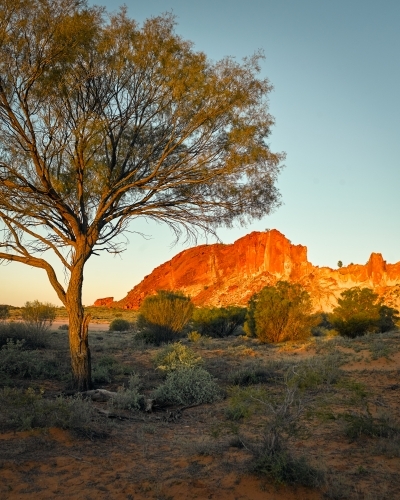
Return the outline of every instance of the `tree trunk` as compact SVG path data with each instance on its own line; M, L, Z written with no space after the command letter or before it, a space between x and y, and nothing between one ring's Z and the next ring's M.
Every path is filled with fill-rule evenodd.
M69 338L73 384L74 389L81 391L86 391L92 389L91 372L91 356L88 341L88 329L90 318L89 314L85 316L82 301L83 265L81 269L73 269L66 297L66 304L69 320Z

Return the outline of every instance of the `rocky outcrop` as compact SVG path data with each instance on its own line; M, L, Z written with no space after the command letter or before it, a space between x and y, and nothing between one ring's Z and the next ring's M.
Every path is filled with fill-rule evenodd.
M114 301L114 297L105 297L107 298L102 298L98 299L94 302L94 306L99 307L107 307L112 305Z
M400 299L400 262L396 264L386 264L380 253L372 253L368 262L364 265L351 265L334 270L327 267L313 266L307 259L307 247L293 244L276 229L266 232L254 232L229 245L220 244L202 245L183 251L167 262L158 267L130 291L124 299L114 302L110 298L97 300L94 304L131 309L138 309L143 299L161 289L179 291L191 296L196 305L223 306L234 304L245 305L251 296L267 285L273 285L281 279L300 283L310 292L316 310L330 310L337 304L337 298L343 290L356 286L369 287L384 297L388 304L398 306Z

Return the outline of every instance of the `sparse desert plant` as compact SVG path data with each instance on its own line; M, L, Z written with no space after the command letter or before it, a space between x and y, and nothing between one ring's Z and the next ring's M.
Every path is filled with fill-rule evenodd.
M192 321L193 327L203 335L207 335L216 338L222 338L233 334L238 327L243 325L246 317L246 308L233 306L219 308L215 307L211 308L196 308L193 313L193 317Z
M312 357L291 366L286 373L286 379L289 386L295 385L300 389L311 389L322 385L329 386L338 382L342 375L340 368L341 361L340 357L335 354L331 354L323 357Z
M60 370L59 362L53 357L43 357L39 351L35 350L24 350L24 340L18 340L14 341L9 339L7 343L0 348L0 373L11 377L22 378L36 378L40 379L47 378L59 378L63 376Z
M382 416L374 417L366 407L365 411L348 413L341 415L345 422L345 432L346 436L353 440L362 436L386 438L392 438L400 435L400 428L387 416Z
M113 398L111 403L113 407L130 410L132 411L139 410L143 408L145 403L145 398L140 392L141 385L140 378L137 373L132 373L129 379L127 388L123 387L118 390L117 396Z
M202 337L202 335L197 331L190 331L187 336L189 341L195 343L199 342Z
M315 325L316 319L311 315L312 309L312 303L309 295L300 284L294 284L284 281L280 281L274 286L269 286L265 287L258 293L253 296L250 301L246 318L245 331L252 336L256 336L263 342L268 342L275 343L290 340L302 340L310 336L311 332L311 328Z
M92 373L93 381L97 383L108 383L112 382L113 378L117 375L128 372L128 367L122 365L116 360L111 356L102 356L93 366Z
M234 385L245 386L253 385L261 383L265 383L273 378L273 372L269 371L263 364L258 361L247 361L239 368L231 372L229 376L229 382Z
M267 419L257 443L248 443L246 447L254 453L253 471L259 474L268 476L278 484L300 484L305 486L314 487L322 485L324 476L323 472L310 465L307 459L303 456L297 457L290 450L289 442L291 437L297 433L301 414L303 413L305 406L299 395L297 387L291 387L286 384L283 396L280 400L272 400L267 397L263 400L259 398L259 403L263 404Z
M67 324L62 324L64 325L60 325L58 329L62 331L68 331L69 329L69 325Z
M154 360L154 363L157 368L167 373L176 370L199 366L202 362L202 358L199 356L192 350L179 342L168 345L157 354Z
M112 320L109 326L109 331L113 331L122 332L127 331L131 329L131 323L128 321L124 319L120 318L115 318L117 319Z
M200 367L191 367L189 368L168 372L165 382L154 391L153 397L160 403L167 404L196 405L206 403L212 403L222 398L221 391L214 379L207 371Z
M24 307L22 310L22 317L25 322L30 328L34 329L38 332L42 333L47 331L51 326L56 316L57 307L49 303L42 303L36 300L32 302L26 302Z
M140 308L137 322L137 326L141 332L140 335L145 340L156 345L176 339L190 320L192 316L194 306L190 299L182 294L170 291L161 290L155 295L146 297Z
M109 434L109 425L107 421L99 416L90 400L85 400L79 395L69 398L58 397L54 399L45 399L42 392L38 392L31 388L24 390L6 387L0 390L0 406L3 410L0 414L0 430L29 430L33 428L56 427L71 430L86 437L104 437Z
M18 342L24 341L21 347L24 349L39 349L48 347L49 343L49 334L46 332L41 332L35 329L30 328L27 324L20 322L10 322L0 323L0 347L7 344L8 340L15 342L20 341Z

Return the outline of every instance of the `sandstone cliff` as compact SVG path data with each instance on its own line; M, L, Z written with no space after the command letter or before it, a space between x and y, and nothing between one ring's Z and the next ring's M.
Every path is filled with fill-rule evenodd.
M398 307L400 303L400 262L396 264L386 264L380 253L372 253L368 262L364 265L351 265L334 270L327 267L313 266L307 259L307 247L300 245L294 245L282 234L277 229L266 232L254 232L229 245L220 244L202 245L183 251L167 262L158 267L140 283L133 288L123 300L113 302L112 298L98 299L94 305L113 307L121 307L129 309L138 309L143 299L161 289L179 291L191 296L196 305L223 306L234 304L246 305L251 295L267 285L273 285L280 280L287 280L300 283L310 292L316 310L330 311L337 303L337 298L343 290L356 286L371 288L385 298L386 303Z

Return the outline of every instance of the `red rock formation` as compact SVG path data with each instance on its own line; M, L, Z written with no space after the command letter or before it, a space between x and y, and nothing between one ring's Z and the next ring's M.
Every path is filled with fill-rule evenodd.
M388 303L398 306L400 299L400 263L387 265L380 254L373 253L366 265L351 265L335 270L325 267L313 266L307 259L307 247L300 245L294 245L282 234L277 229L266 232L253 232L230 245L218 244L198 246L181 252L169 261L158 267L131 290L125 298L115 303L111 298L97 300L94 304L133 309L138 309L143 299L161 289L180 291L190 296L197 305L224 306L232 304L246 305L251 295L268 285L272 285L281 280L300 282L311 294L316 309L330 310L337 304L337 298L343 290L356 286L372 288L387 299Z
M108 297L104 298L101 298L96 300L94 304L94 306L99 307L107 307L112 305L114 300L114 297Z

